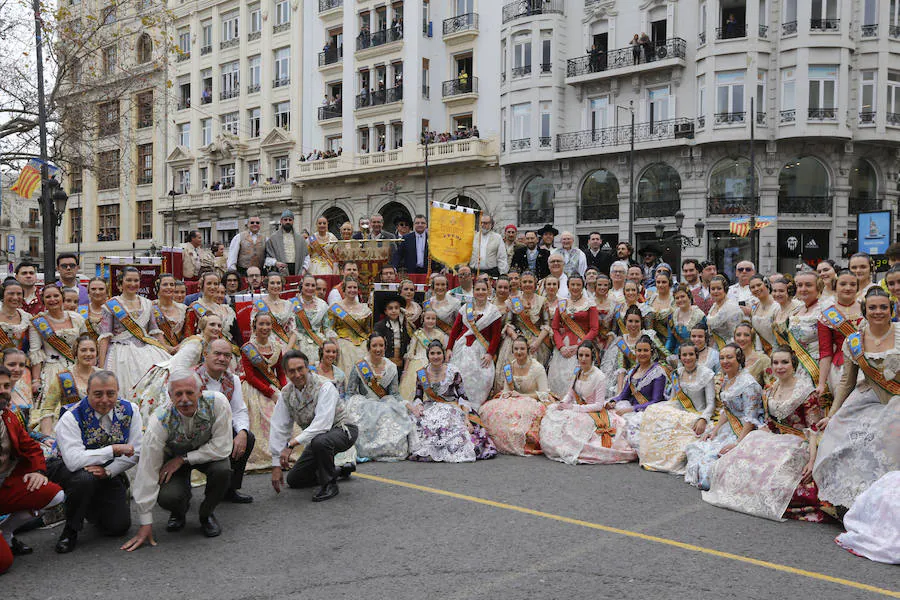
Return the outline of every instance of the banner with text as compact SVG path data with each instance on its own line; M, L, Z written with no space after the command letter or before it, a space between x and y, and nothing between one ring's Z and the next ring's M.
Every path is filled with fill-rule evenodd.
M476 218L474 209L432 201L431 220L429 231L429 246L431 258L451 268L470 261L475 231Z

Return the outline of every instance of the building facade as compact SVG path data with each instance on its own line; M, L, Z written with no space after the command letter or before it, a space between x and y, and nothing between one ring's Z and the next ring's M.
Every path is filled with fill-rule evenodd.
M18 262L27 261L40 265L43 259L42 232L39 199L37 194L27 202L11 190L17 179L17 174L5 171L0 174L0 257L0 267L8 274Z

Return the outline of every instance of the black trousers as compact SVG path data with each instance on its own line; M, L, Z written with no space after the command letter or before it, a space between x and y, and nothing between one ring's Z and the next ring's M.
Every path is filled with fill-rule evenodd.
M192 496L190 477L193 469L205 473L207 480L204 499L200 506L199 515L201 519L207 517L212 514L217 506L223 499L231 484L232 475L230 457L221 460L197 465L186 464L173 474L169 481L160 486L157 503L164 509L177 515L187 514Z
M355 442L358 436L358 428L354 425L348 424L343 427L334 427L329 431L314 437L304 450L298 460L288 473L286 477L287 485L292 488L311 487L317 484L323 486L336 481L336 474L334 464L334 456L338 453L348 450Z
M246 448L244 453L236 459L231 458L231 466L232 472L229 491L239 490L241 488L246 465L253 450L255 445L255 437L252 432L246 430L247 439ZM234 436L238 435L234 432Z
M131 518L127 477L123 474L110 478L98 478L84 469L73 472L67 469L63 460L55 459L48 462L47 468L50 479L62 487L66 495L65 507L66 515L66 526L75 531L82 531L85 519L95 524L104 535L121 536L127 532L131 524Z

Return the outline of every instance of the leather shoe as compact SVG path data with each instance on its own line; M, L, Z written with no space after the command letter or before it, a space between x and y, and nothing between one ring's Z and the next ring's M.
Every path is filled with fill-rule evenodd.
M175 513L171 513L167 523L166 530L170 532L176 532L181 530L185 527L186 523L185 515L179 515Z
M356 470L356 465L353 463L347 463L340 466L337 471L337 475L339 479L345 480L349 479Z
M77 545L78 536L78 532L65 527L63 530L60 537L55 546L55 551L60 554L68 553L74 551Z
M313 496L312 501L315 502L320 502L328 500L335 497L339 494L339 490L337 484L332 482L321 487L319 491Z
M244 494L236 490L229 490L226 494L224 499L229 502L239 504L248 504L253 502L253 497L250 495Z
M205 536L210 538L219 536L223 531L214 514L212 514L205 518L201 517L200 522L203 533Z
M21 556L28 555L33 553L33 548L27 545L16 537L13 537L12 542L10 546L11 551L14 556Z

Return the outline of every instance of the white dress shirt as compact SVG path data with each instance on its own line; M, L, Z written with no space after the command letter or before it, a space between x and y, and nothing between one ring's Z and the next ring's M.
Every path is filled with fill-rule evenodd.
M581 249L573 247L572 249L566 250L561 248L553 251L553 254L558 254L564 258L564 271L568 277L576 273L583 276L587 268L587 263L585 254Z
M425 249L427 240L426 236L426 232L420 233L414 233L416 241L416 267L424 269L427 258L425 255Z
M237 233L231 240L228 253L227 264L227 269L235 269L240 251L241 239L241 233ZM254 244L259 240L259 234L250 233L250 237Z
M337 389L332 383L327 382L319 388L314 419L294 440L298 445L307 444L316 436L331 430L334 424L334 416L339 396ZM273 466L280 466L280 453L288 445L294 425L293 419L279 391L277 402L270 420L269 449L272 459Z
M142 441L142 451L132 488L132 493L140 525L150 525L153 521L152 512L159 493L159 473L165 461L165 448L168 437L168 433L158 418L153 418L148 425ZM223 394L215 393L214 409L215 419L210 440L195 450L188 452L186 456L189 464L198 465L225 459L230 456L233 446L232 421L230 404ZM185 433L190 433L193 428L193 417L185 417L179 413Z
M475 269L482 270L487 270L495 268L502 274L508 272L508 264L505 244L502 237L495 231L484 232L476 233L473 243L473 251L470 266Z
M72 411L67 411L58 421L55 428L55 434L58 448L67 469L73 473L88 466L104 466L109 477L115 477L137 464L140 455L142 439L142 421L139 407L131 402L132 416L127 443L132 445L135 451L133 456L113 456L112 445L94 449L86 449L83 441L80 427ZM94 411L103 429L108 433L112 423L112 411L102 416Z
M759 301L751 294L749 286L741 286L738 282L729 287L727 294L727 297L735 301L735 303L745 302L746 306L751 306Z
M249 413L243 398L241 382L239 378L233 374L229 374L233 379L234 390L230 403L232 414L232 423L233 431L237 433L243 430L250 432ZM206 389L209 391L223 393L221 382L215 379L210 375L209 379L206 383Z

